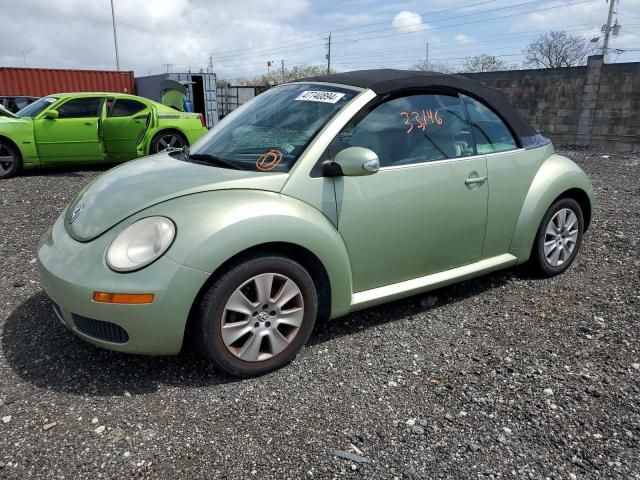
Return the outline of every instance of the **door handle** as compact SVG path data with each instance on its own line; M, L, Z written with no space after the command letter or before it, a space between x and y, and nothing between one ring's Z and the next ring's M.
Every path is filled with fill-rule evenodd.
M94 124L91 122L84 122L85 127L86 126L90 126Z
M484 183L487 179L486 175L481 177L468 178L465 180L465 184L467 185L480 184Z

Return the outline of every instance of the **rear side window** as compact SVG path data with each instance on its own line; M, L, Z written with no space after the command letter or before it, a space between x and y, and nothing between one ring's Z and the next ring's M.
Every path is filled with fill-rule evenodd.
M81 98L69 100L58 108L59 118L94 118L100 116L101 113L102 103L104 99L100 97L94 97L92 98Z
M381 166L399 166L450 159L474 155L474 148L472 135L461 99L456 96L429 94L421 94L392 99L376 107L363 118L347 125L339 135L331 150L333 156L345 147L358 146L367 148L377 153Z
M146 105L141 102L135 100L127 99L116 99L114 105L111 110L109 114L110 117L125 117L133 115L145 109Z
M478 154L487 154L512 150L519 148L509 129L499 116L483 104L467 96L462 96L466 106L471 124L474 138L476 143Z

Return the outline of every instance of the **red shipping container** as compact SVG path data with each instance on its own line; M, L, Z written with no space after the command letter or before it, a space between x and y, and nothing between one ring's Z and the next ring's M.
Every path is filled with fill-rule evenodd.
M61 69L0 67L0 95L32 96L39 97L57 93L84 92L93 92L134 93L134 75L132 71L106 71Z

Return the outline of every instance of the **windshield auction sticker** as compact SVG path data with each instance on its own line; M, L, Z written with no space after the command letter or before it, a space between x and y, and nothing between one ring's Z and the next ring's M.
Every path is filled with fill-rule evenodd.
M335 104L346 94L342 93L326 91L303 91L299 96L294 99L297 101L307 101L329 103Z

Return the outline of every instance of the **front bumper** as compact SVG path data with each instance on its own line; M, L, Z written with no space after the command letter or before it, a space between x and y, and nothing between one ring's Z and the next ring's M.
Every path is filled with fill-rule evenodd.
M119 231L117 227L89 242L77 242L65 232L62 214L41 241L38 250L38 267L43 288L55 304L56 314L72 331L85 340L102 347L124 352L155 355L176 354L181 348L187 320L193 301L210 274L202 271L180 265L165 255L144 269L129 273L115 273L108 268L104 259L106 248ZM94 302L92 298L94 291L121 293L154 293L153 303L138 305L113 304Z

